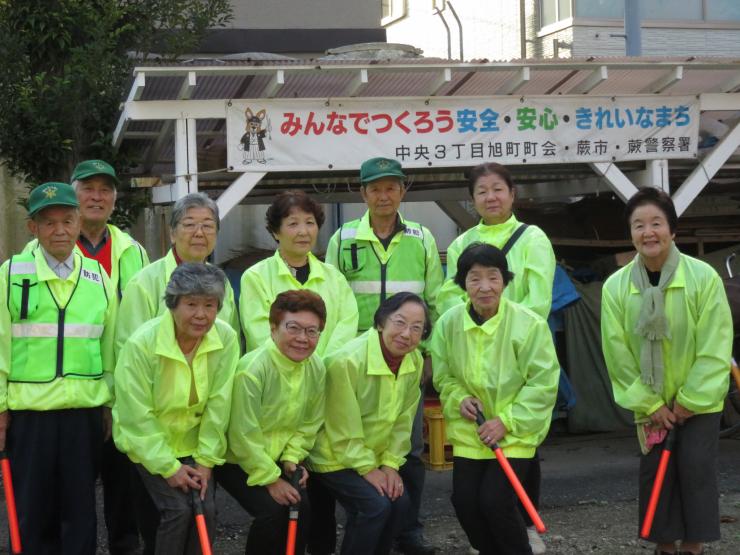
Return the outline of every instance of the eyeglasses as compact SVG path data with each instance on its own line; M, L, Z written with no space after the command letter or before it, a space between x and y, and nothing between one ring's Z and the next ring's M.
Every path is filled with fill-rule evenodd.
M204 234L211 235L217 233L217 227L215 223L209 222L185 222L179 224L183 230L190 234L195 233L197 229L201 229Z
M286 322L284 327L289 334L294 337L298 337L304 333L308 339L314 340L318 338L321 332L318 327L312 326L304 327L293 321Z
M424 330L424 326L417 324L412 324L410 325L405 321L399 318L389 318L389 322L395 330L399 332L403 332L408 329L410 333L417 336L421 336Z

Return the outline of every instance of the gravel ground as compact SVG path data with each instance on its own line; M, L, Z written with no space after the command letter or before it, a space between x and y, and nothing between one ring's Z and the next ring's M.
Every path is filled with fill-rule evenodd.
M636 482L638 458L636 441L631 432L617 434L596 434L581 436L550 436L541 449L543 482L541 515L549 529L544 538L550 555L559 555L597 553L606 554L652 554L652 548L637 538L637 495ZM442 472L428 472L423 505L423 516L427 539L438 547L440 555L466 554L468 547L467 540L455 518L450 500L452 471ZM722 540L706 547L708 554L736 555L740 554L740 438L720 440L719 474ZM239 555L243 553L250 517L226 494L219 489L217 500L219 509L217 535L213 553L221 555ZM106 534L99 514L99 554L105 555ZM8 553L7 530L0 524L0 553ZM0 521L5 522L4 502L0 511Z

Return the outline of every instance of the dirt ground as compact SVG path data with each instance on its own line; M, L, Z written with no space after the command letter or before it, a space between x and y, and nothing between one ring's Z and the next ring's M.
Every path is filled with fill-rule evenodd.
M638 464L637 443L631 432L613 434L557 435L549 437L541 449L543 482L540 513L549 530L543 537L550 555L563 555L599 553L607 555L626 554L652 554L652 548L637 538L637 493L636 480ZM467 540L456 519L450 501L452 471L427 473L422 515L427 539L437 546L439 555L464 555L468 548ZM740 438L721 439L718 472L721 496L720 505L722 540L706 547L707 554L736 555L740 554ZM217 536L213 552L220 555L239 555L243 554L250 518L223 490L219 490L217 499L219 508ZM8 553L8 543L3 502L0 518L0 553ZM99 513L99 554L107 555L105 530Z

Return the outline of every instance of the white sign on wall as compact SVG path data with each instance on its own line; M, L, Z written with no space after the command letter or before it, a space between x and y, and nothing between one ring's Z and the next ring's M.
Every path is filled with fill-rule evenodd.
M493 161L505 164L576 163L658 159L691 158L696 156L699 124L699 105L695 97L625 96L621 97L563 96L473 98L446 97L422 99L250 100L228 101L227 106L227 133L228 163L230 171L356 170L364 160L377 156L395 158L408 168L467 166Z

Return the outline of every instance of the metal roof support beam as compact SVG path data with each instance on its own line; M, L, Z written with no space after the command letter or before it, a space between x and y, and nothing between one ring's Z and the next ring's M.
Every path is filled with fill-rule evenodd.
M567 94L587 94L608 78L608 73L607 66L603 65L596 69L580 83L571 89Z
M354 97L359 95L368 83L368 73L367 69L360 69L354 76L350 82L345 92L344 96L349 97Z
M596 162L588 164L593 170L607 181L613 190L621 200L625 202L638 191L637 187L633 184L625 174L615 165L609 162Z
M628 176L639 188L652 187L660 189L669 193L669 179L668 168L669 170L668 160L650 160L646 161L646 169L641 171L629 172Z
M174 188L172 190L172 196L175 201L189 193L198 191L197 159L196 120L188 118L182 118L175 121L175 167L176 179Z
M677 66L670 70L665 74L654 81L640 91L641 93L656 94L661 93L683 78L683 66Z
M266 174L266 172L245 172L240 175L228 188L221 193L216 202L219 209L219 215L220 221L224 219L226 215L246 197ZM272 202L274 196L269 200Z
M270 80L263 91L260 96L263 98L274 98L280 88L284 85L285 81L285 71L279 68L272 76Z
M740 73L736 74L736 75L722 83L714 90L711 92L723 93L727 93L731 92L740 87Z
M112 144L117 150L120 146L126 132L132 119L127 108L128 104L125 104L112 136Z
M514 93L527 83L530 79L530 67L524 66L518 71L516 76L512 79L507 81L504 85L494 92L495 95L509 95Z
M740 122L738 122L729 133L722 138L712 150L699 164L679 188L673 196L674 205L679 216L683 213L709 182L716 173L740 145Z
M138 100L141 98L146 83L145 74L144 72L137 73L128 96L127 100L130 101Z
M452 73L450 68L446 68L436 76L433 80L430 85L429 96L436 96L444 86L450 82L452 77Z
M451 218L460 229L465 230L472 228L477 224L477 220L457 201L453 200L439 200L435 202L439 207L447 216Z

